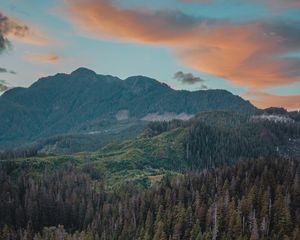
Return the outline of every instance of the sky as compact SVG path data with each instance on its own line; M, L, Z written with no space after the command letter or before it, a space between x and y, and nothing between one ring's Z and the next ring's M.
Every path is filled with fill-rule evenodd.
M198 90L215 89L225 89L241 96L261 108L273 106L282 107L292 110L300 110L300 0L141 0L3 0L0 4L0 92L18 86L27 87L42 77L62 72L69 73L80 67L87 67L100 74L116 75L122 79L135 75L145 75L166 83L176 89Z

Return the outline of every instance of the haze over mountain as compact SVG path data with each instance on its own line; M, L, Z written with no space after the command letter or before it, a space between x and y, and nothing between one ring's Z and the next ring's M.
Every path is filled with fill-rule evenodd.
M28 88L14 88L4 93L0 98L0 145L5 146L10 146L42 138L64 134L84 133L91 134L97 133L99 126L103 126L103 122L136 121L143 120L148 121L157 120L188 119L198 112L213 110L230 110L242 113L249 113L254 112L256 108L249 102L224 90L205 90L192 92L181 90L175 90L156 80L142 76L133 76L124 80L108 75L100 75L86 68L80 68L69 74L58 74L40 79Z

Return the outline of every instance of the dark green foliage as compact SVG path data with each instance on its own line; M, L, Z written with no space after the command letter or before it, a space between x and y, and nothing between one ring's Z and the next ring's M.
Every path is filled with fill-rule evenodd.
M272 134L277 133L270 126L266 126L250 122L244 122L241 124L236 124L232 125L229 121L224 121L222 125L216 124L212 124L200 121L192 124L192 125L188 130L188 134L185 143L187 160L192 168L199 168L197 169L210 168L222 165L235 163L237 160L245 158L256 158L260 156L271 156L277 154L276 149L277 144Z
M9 176L10 170L6 167L2 167L0 177L0 233L1 239L33 239L61 239L65 238L72 239L199 239L298 239L300 223L300 179L300 162L276 159L257 160L240 162L232 167L224 167L196 174L191 174L171 179L166 177L160 186L156 186L144 191L137 190L135 186L128 183L116 191L108 193L103 188L102 180L94 181L88 175L73 167L62 168L58 171L46 171L39 177L22 172L16 180Z
M163 132L170 131L177 128L185 132L181 142L184 147L184 155L188 167L193 170L197 170L207 168L212 168L226 164L232 164L243 159L255 159L259 157L263 157L284 156L289 158L298 159L300 146L299 142L300 136L300 122L285 122L266 120L255 120L251 116L241 115L237 113L225 111L215 111L197 114L197 116L188 121L154 122L149 124L143 136L154 136Z
M59 154L69 154L86 151L94 151L99 149L112 141L120 141L136 137L143 131L147 123L143 121L138 121L134 120L130 121L118 121L114 120L114 121L97 122L79 129L77 133L54 136L49 138L40 139L32 143L28 143L25 145L20 147L10 148L0 151L0 159L14 159L24 157L28 157L48 155ZM96 126L98 131L94 131Z

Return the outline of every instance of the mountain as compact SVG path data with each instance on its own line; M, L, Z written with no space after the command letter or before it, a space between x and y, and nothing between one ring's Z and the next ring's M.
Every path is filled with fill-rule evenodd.
M99 132L99 127L104 131L108 130L100 127L110 122L114 122L110 126L121 121L134 121L168 120L176 118L183 119L190 119L195 113L211 110L230 110L245 113L253 113L256 108L247 101L224 90L210 90L193 92L181 90L175 90L166 85L148 77L140 76L130 77L124 80L108 75L100 75L86 68L80 68L69 74L58 74L40 79L28 88L14 88L4 93L0 98L0 146L14 146L30 142L38 139L42 139L60 135L91 134Z

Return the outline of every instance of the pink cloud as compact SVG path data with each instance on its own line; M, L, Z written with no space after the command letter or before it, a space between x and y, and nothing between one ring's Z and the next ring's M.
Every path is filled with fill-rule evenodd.
M37 63L46 64L54 64L58 63L60 59L58 55L54 54L29 54L25 56L26 60Z

